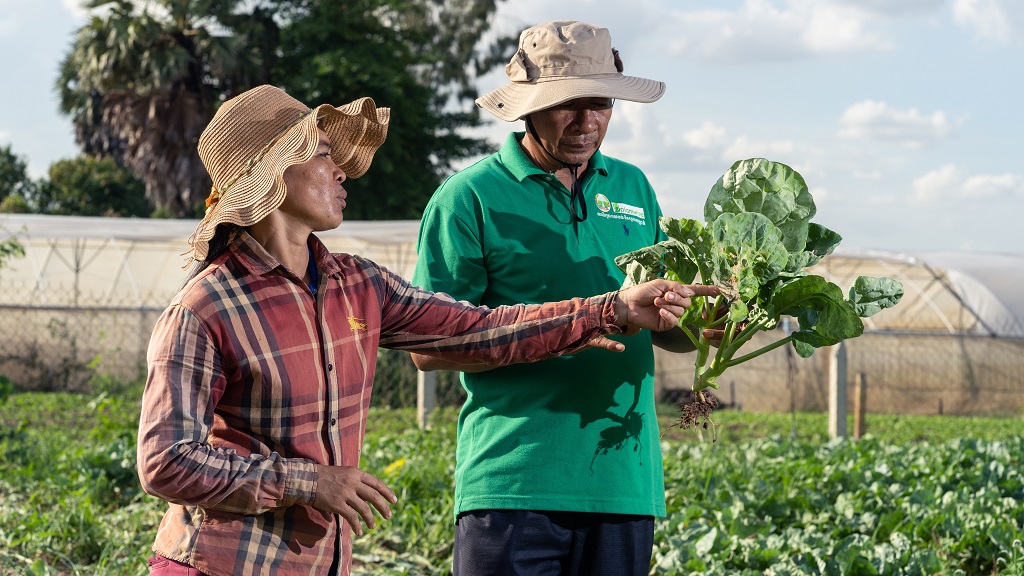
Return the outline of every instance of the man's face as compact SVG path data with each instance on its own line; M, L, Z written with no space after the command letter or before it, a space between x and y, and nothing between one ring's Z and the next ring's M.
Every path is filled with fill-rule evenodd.
M347 193L342 185L347 175L331 160L331 145L329 137L323 130L318 130L320 140L314 156L305 163L293 165L286 169L283 176L287 191L285 198L278 210L306 224L314 231L330 230L339 226L343 219L343 210L346 206Z
M567 163L581 164L587 162L599 148L605 135L612 112L612 98L582 98L569 101L560 105L532 113L530 118L544 148L555 157Z

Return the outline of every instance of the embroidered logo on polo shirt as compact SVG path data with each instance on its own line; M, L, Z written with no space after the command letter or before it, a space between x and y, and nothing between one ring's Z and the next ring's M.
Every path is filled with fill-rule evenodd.
M367 331L367 325L363 320L353 316L349 316L348 320L351 331Z
M594 198L595 204L601 212L597 216L610 219L629 220L641 225L646 225L645 208L630 205L624 203L611 201L608 197L603 194L596 194Z

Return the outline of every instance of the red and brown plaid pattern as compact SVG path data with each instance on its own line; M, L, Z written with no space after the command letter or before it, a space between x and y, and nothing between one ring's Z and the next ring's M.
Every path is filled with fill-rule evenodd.
M326 515L311 507L316 488L315 464L358 466L379 346L424 352L439 351L453 358L501 364L537 360L578 350L597 333L615 332L613 300L609 295L542 305L478 308L418 289L387 270L358 256L330 253L317 239L312 246L321 275L318 298L249 236L242 233L229 250L178 294L155 326L148 354L148 376L139 428L138 469L144 490L171 503L156 536L154 551L168 558L187 563L210 575L311 575L328 573L337 547L341 546L342 574L350 573L350 530L339 516Z

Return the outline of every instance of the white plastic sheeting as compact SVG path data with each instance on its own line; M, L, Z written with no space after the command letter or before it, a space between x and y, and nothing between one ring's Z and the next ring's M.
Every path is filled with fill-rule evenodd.
M932 252L917 255L918 260L937 273L945 273L952 291L963 299L965 307L973 311L979 319L979 332L995 336L1024 337L1024 254L963 253L959 252Z
M0 272L0 305L95 307L163 307L185 279L183 251L188 247L187 240L199 222L194 220L135 219L26 215L0 216L0 239L14 236L25 247L26 257L11 260ZM332 251L360 254L406 277L410 277L415 263L415 246L419 223L415 221L345 221L338 229L317 234Z
M0 239L14 235L26 247L26 257L12 260L0 272L0 306L163 307L184 280L182 253L198 221L25 215L0 215ZM894 277L904 283L906 294L900 305L866 320L866 329L876 331L939 333L1024 338L1024 254L961 252L925 252L905 253L841 248L813 269L846 289L858 275ZM338 229L317 234L332 251L360 254L410 279L415 265L419 221L346 221Z
M839 248L836 253L826 258L813 270L847 289L857 276L888 276L903 282L905 294L899 305L864 321L868 330L928 332L1014 338L1024 337L1024 281L1024 254L965 252L926 252L904 253Z

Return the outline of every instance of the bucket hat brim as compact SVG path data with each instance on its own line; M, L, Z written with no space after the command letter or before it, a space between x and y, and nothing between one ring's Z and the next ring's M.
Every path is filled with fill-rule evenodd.
M502 120L512 122L523 118L532 113L552 107L574 99L595 97L646 103L657 101L665 93L665 83L643 78L618 74L606 74L581 77L567 77L529 82L511 82L478 98L476 104Z
M623 65L618 51L612 47L610 34L607 28L576 21L551 21L528 28L521 33L518 48L506 67L509 83L476 99L477 105L505 121L519 120L533 113L579 98L607 98L645 103L657 101L665 92L665 84L661 82L622 74Z

